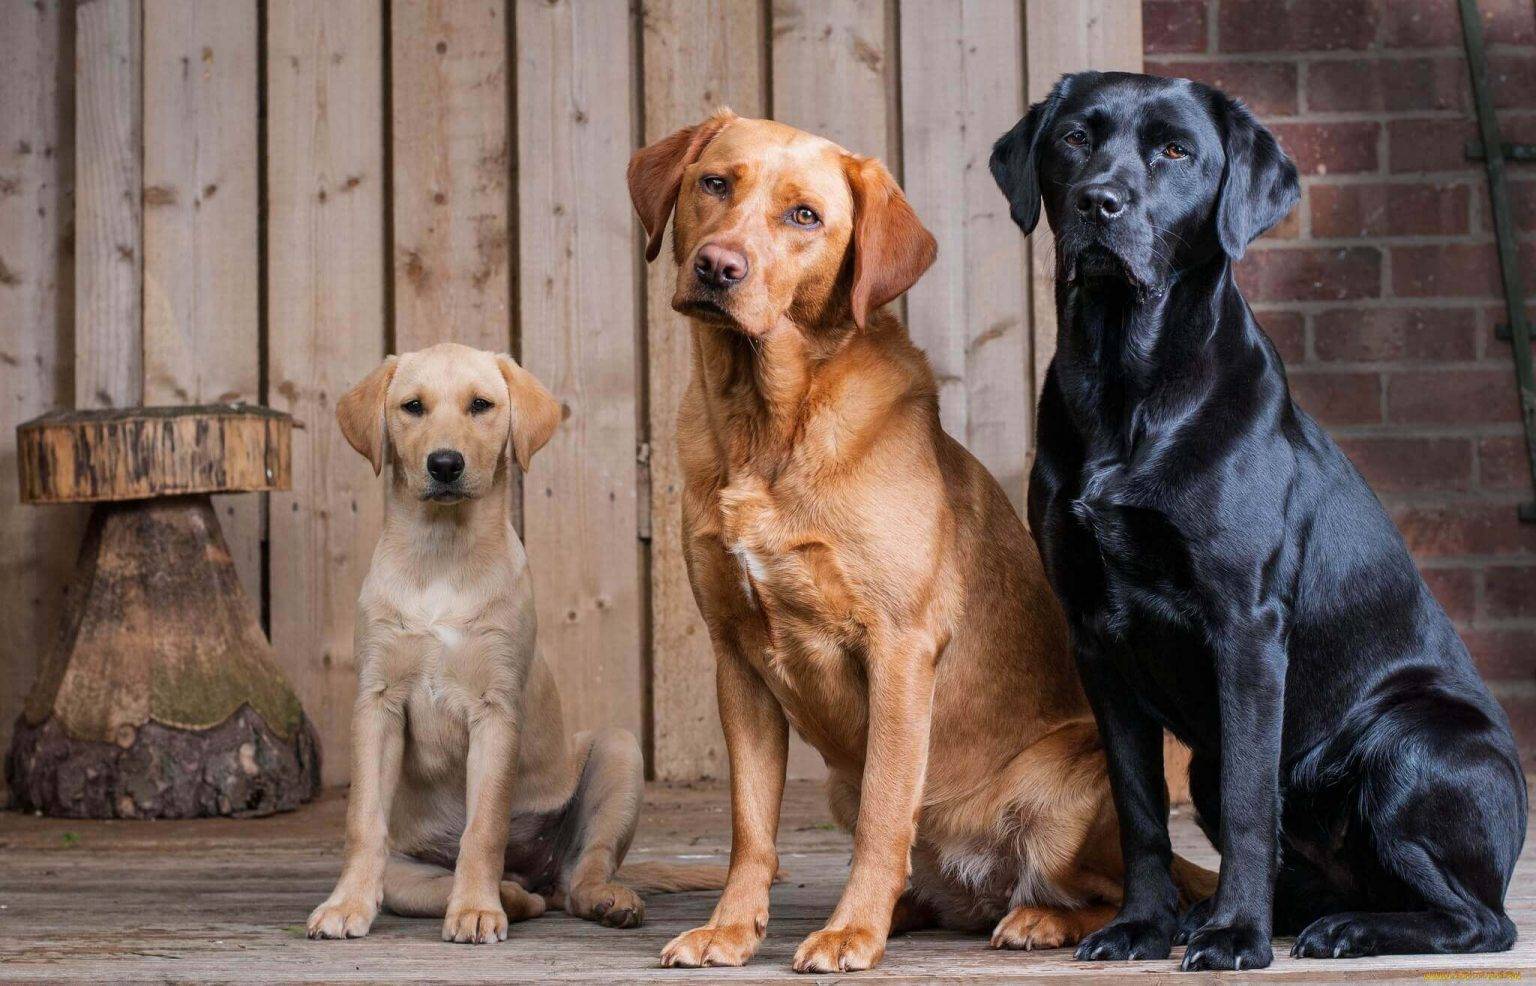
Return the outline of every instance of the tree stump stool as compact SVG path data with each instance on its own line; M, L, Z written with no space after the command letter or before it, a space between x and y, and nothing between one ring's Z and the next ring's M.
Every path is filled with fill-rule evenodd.
M242 591L209 494L289 489L291 481L291 417L260 407L233 405L55 412L17 427L21 501L35 504L94 503L66 606L63 631L25 704L5 763L16 807L66 817L181 818L216 815L245 817L292 809L318 791L320 751L314 729L277 664L251 599Z

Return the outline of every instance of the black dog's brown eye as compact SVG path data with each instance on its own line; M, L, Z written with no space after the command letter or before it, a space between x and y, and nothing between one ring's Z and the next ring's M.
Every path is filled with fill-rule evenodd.
M412 416L421 416L425 410L424 406L420 399L412 399L405 402L401 405L401 409Z
M1167 158L1176 160L1186 158L1189 153L1185 146L1177 142L1173 142L1166 145L1162 150L1162 154Z
M816 212L806 206L800 206L791 211L789 218L791 222L802 227L810 228L819 224L820 219Z
M1069 145L1075 147L1084 147L1088 142L1088 135L1082 129L1077 129L1067 133L1063 139Z
M469 409L472 414L480 414L491 409L494 405L489 401L480 397L476 397L470 402Z
M716 175L706 175L700 181L700 185L703 190L708 193L715 196L724 196L728 190L728 185L725 179Z

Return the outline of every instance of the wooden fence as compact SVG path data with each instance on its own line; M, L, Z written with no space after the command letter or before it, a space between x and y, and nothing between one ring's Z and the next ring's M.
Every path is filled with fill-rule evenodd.
M985 168L990 144L1066 69L1141 65L1140 8L1133 0L218 0L0 0L0 490L0 743L52 640L82 521L78 510L16 505L14 424L53 407L247 400L289 411L308 426L296 436L292 493L226 498L219 510L246 589L260 601L277 652L322 734L328 782L343 782L354 679L351 645L354 600L384 513L382 488L333 423L334 400L386 354L451 340L512 352L562 400L569 416L525 480L517 509L534 571L542 648L556 672L571 729L614 723L642 735L656 776L681 779L724 773L710 654L680 560L674 414L689 372L686 326L669 308L671 269L645 266L622 175L631 150L726 104L745 115L770 115L887 160L941 244L940 261L905 301L914 337L928 350L941 383L943 419L1022 503L1036 383L1054 338L1048 294L1030 286L1049 259L1020 238ZM793 770L818 770L802 749Z

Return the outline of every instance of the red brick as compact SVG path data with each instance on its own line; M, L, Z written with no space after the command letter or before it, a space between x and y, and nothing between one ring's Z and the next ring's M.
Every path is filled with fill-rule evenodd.
M1456 0L1385 0L1380 9L1383 43L1395 47L1419 47L1460 46L1464 41ZM1479 0L1478 6L1484 18L1485 40L1498 43L1530 43L1536 39L1536 8L1526 0Z
M1485 568L1484 617L1497 620L1528 618L1536 618L1536 566L1513 566L1499 565ZM1532 656L1536 661L1536 652Z
M1468 438L1374 437L1339 438L1339 444L1376 493L1408 493L1467 490L1470 486L1472 469L1472 444Z
M1392 172L1463 171L1481 176L1484 172L1482 163L1465 158L1465 142L1478 137L1478 129L1474 121L1467 119L1404 119L1388 121L1388 152L1389 168ZM1536 116L1501 113L1500 117L1501 133L1504 140L1512 142L1536 142Z
M1402 372L1389 375L1387 387L1387 417L1390 422L1416 424L1471 424L1518 421L1518 408L1515 392L1507 373L1501 370L1433 370Z
M1532 477L1524 438L1520 435L1488 437L1481 439L1478 447L1480 488L1490 490L1517 490L1532 491ZM1513 374L1509 372L1508 385L1514 387Z
M1147 63L1146 71L1158 75L1187 78L1207 84L1242 100L1260 117L1293 116L1298 112L1298 67L1295 61L1238 62L1222 61L1208 62L1167 61Z
M1298 404L1322 424L1330 427L1379 423L1381 419L1380 400L1380 380L1378 374L1364 373L1330 373L1299 372L1289 375L1290 392Z
M1489 681L1495 697L1507 714L1525 770L1529 772L1536 770L1536 695L1532 695L1527 686L1531 674L1527 673L1518 676L1509 689L1501 688L1502 681Z
M1506 182L1512 216L1517 230L1528 232L1536 231L1536 180L1516 180L1512 178ZM1494 228L1490 203L1485 184L1479 183L1475 199L1482 229L1491 232Z
M1378 296L1380 292L1381 253L1375 247L1350 247L1346 248L1274 248L1251 250L1239 265L1238 279L1252 301L1289 301L1340 300Z
M1308 0L1220 0L1217 17L1219 50L1231 52L1365 49L1371 45L1377 33L1378 5L1374 0L1335 0L1326 4Z
M1370 172L1378 169L1378 142L1380 123L1358 122L1276 124L1270 128L1303 175L1319 175Z
M1339 185L1315 184L1309 189L1313 237L1328 238L1463 234L1469 230L1469 206L1471 190L1469 185L1380 183Z
M1204 0L1146 0L1142 7L1144 52L1149 53L1190 52L1202 52L1206 50L1208 37L1206 7Z
M1441 361L1474 359L1477 316L1473 309L1348 308L1327 310L1316 316L1314 327L1314 346L1318 359L1326 361Z
M1462 631L1462 636L1480 672L1487 679L1529 678L1536 667L1536 627L1530 628L1470 628Z
M1478 503L1474 504L1444 504L1396 507L1392 513L1411 551L1418 557L1443 557L1473 555L1490 555L1507 556L1536 553L1536 525L1519 521L1515 503Z
M1256 314L1257 321L1274 344L1282 359L1288 364L1302 362L1305 358L1305 340L1304 317L1300 313L1284 311L1266 311Z
M1536 91L1536 58L1528 54L1505 53L1488 55L1489 72L1494 104L1499 108L1528 109L1532 106L1532 93ZM1531 7L1536 10L1536 3Z
M1307 106L1309 111L1349 112L1369 112L1461 109L1466 103L1469 81L1464 59L1419 57L1394 59L1355 59L1344 61L1319 61L1309 64L1307 81Z
M1391 249L1393 294L1404 297L1488 297L1501 295L1503 290L1496 250L1493 244L1456 244L1395 247ZM1522 270L1530 270L1536 262L1536 244L1524 243L1519 252Z
M1464 568L1444 569L1423 569L1422 574L1435 599L1454 621L1467 621L1473 618L1476 606L1476 574L1474 570Z

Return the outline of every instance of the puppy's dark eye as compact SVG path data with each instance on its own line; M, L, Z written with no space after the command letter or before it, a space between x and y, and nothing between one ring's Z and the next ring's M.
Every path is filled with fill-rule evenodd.
M494 407L493 403L481 397L475 397L470 403L469 407L470 413L478 415L487 411Z
M799 206L790 211L789 220L796 225L806 228L814 228L820 224L820 218L815 211L805 206Z
M1189 151L1183 144L1176 142L1171 142L1162 148L1161 152L1164 157L1176 160L1185 158L1189 155Z
M1074 129L1066 134L1063 139L1068 145L1079 148L1087 145L1089 141L1088 135L1082 129Z
M425 410L423 403L420 399L412 399L405 402L401 405L401 409L410 415L419 417L424 414Z
M723 197L728 190L728 184L725 179L717 175L706 175L700 181L700 186L706 193L718 197Z

